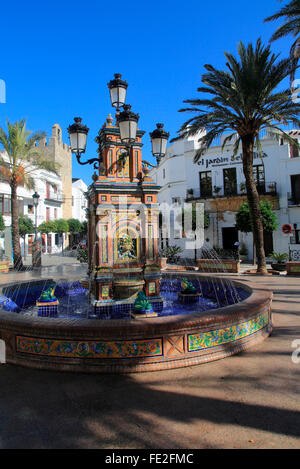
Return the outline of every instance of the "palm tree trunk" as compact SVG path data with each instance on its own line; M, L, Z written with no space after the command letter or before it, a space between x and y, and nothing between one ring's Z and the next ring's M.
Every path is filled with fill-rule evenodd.
M22 259L20 242L19 227L19 212L18 208L17 189L17 185L13 180L11 183L11 211L12 217L11 221L12 227L12 241L13 253L14 269L19 270L23 270L23 263Z
M264 245L263 222L259 202L259 196L253 174L253 160L254 140L254 136L250 135L242 136L243 162L243 169L246 182L248 204L253 227L253 234L257 258L257 273L267 273Z

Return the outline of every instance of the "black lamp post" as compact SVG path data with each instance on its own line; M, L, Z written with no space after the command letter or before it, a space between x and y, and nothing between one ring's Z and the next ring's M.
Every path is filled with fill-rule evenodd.
M36 192L35 192L32 197L33 199L33 204L35 208L35 243L37 240L37 209L39 202L40 195Z
M139 115L131 111L131 105L124 105L124 110L118 116L118 121L120 132L120 136L122 143L125 143L125 145L129 146L135 142L136 138L137 124L139 119Z
M76 155L77 160L80 165L93 164L94 162L94 169L99 169L99 158L90 159L84 162L81 161L81 155L85 153L86 149L87 141L87 137L89 130L89 128L81 123L82 119L83 118L77 117L74 118L75 123L69 126L67 130L68 130L70 142L71 151Z
M117 122L119 126L121 142L126 146L126 150L122 154L123 162L129 155L129 150L136 140L137 124L139 119L139 115L131 111L131 105L125 105L128 83L121 78L121 74L115 74L113 79L108 84L112 106L116 108L117 112ZM70 140L71 151L76 155L77 160L80 165L94 164L94 169L99 169L100 162L99 157L90 159L84 162L81 161L81 156L85 153L89 129L81 123L82 119L80 117L76 117L73 124L68 127L68 131ZM170 134L163 129L163 124L157 124L157 128L150 135L152 142L152 153L156 158L158 164L164 155L165 157L167 142ZM121 107L123 107L123 111L119 112Z
M161 158L165 156L166 152L167 143L169 138L169 133L164 130L163 129L163 124L159 123L155 125L158 127L151 133L150 134L152 145L152 152L153 156L156 158L158 165L161 159Z
M117 112L119 112L120 108L124 106L126 101L126 97L128 85L128 83L121 79L122 75L118 73L114 75L115 78L108 83L108 86L110 93L111 102L112 106L116 108Z

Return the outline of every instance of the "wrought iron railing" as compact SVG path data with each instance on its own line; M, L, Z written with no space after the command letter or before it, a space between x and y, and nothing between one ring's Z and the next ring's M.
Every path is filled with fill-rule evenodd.
M229 197L241 196L246 195L246 189L244 183L232 188L221 188L217 193L213 190L204 190L200 188L190 189L187 190L186 200L189 201L200 199L220 198ZM276 182L262 182L257 184L257 190L260 195L270 195L277 196L277 186Z

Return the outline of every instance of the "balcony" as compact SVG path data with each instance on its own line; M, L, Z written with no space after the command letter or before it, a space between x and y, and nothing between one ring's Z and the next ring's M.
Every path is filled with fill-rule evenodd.
M64 197L62 192L60 191L58 191L50 190L46 192L45 201L52 202L60 203L60 204L64 202Z
M216 188L209 190L206 188L201 190L200 188L192 189L188 189L187 192L186 201L189 202L200 199L203 200L211 199L230 198L240 196L246 196L246 189L244 184L240 184L232 188ZM259 195L264 195L277 196L277 186L276 182L265 182L257 184L257 188Z

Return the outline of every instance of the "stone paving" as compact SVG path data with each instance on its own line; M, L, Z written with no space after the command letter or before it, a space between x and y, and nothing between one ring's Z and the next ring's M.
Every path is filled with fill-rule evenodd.
M300 448L300 365L292 362L292 342L300 339L300 278L273 277L255 277L261 288L270 287L275 293L273 308L274 331L271 337L256 347L233 357L204 365L182 369L159 372L116 376L63 373L34 370L6 365L0 365L0 448L93 448L116 449L152 448L160 449L199 448ZM85 266L61 265L44 269L40 272L2 274L1 281L5 282L38 276L78 277L84 274ZM254 281L253 276L233 276L245 282Z

